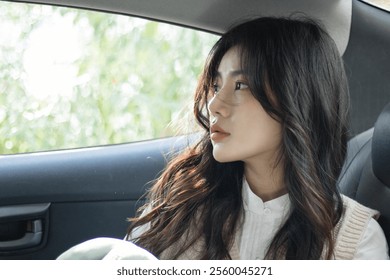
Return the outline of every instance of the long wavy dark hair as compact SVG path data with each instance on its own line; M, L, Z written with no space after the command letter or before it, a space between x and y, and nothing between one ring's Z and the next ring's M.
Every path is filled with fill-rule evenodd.
M221 37L210 52L195 93L194 112L197 121L205 131L201 140L170 161L163 173L148 193L147 213L132 219L128 232L144 224L149 224L150 228L133 241L158 256L177 242L191 229L192 234L187 237L185 244L172 252L172 259L176 258L201 237L204 241L203 259L230 259L229 250L243 214L242 196L241 192L244 173L244 162L219 163L213 157L209 131L210 125L207 101L220 61L226 52L233 47L239 47L242 65L252 93L269 115L282 123L282 146L284 178L291 202L290 215L274 237L266 255L267 259L329 259L333 257L335 244L333 230L343 214L342 200L336 184L346 153L348 118L348 87L342 60L334 42L319 24L311 19L294 17L284 18L265 17L250 20L234 27ZM272 92L272 101L268 91Z

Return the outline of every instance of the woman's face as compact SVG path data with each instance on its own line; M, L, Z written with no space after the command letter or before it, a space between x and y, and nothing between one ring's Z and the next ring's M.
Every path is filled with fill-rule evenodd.
M213 81L214 89L213 93L209 97L208 109L210 114L210 136L213 147L213 156L217 161L222 162L243 161L247 163L275 159L281 143L282 127L280 123L268 115L259 102L256 100L248 86L247 79L243 73L238 49L233 47L224 55L219 65L217 75Z

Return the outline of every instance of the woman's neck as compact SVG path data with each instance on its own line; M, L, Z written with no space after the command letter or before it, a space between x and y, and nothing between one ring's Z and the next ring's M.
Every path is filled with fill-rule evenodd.
M253 163L249 162L245 162L245 169L244 171L245 177L252 191L265 202L276 198L287 193L287 189L285 185L284 178L284 173L282 161L277 164L269 164L269 162L263 162L265 161Z

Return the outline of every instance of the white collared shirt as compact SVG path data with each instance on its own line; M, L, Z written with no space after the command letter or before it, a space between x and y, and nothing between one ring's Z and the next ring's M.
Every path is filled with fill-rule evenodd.
M243 206L245 214L245 218L241 232L236 238L238 238L237 243L239 247L240 258L249 260L260 259L264 259L266 253L269 245L277 231L284 222L288 215L290 207L290 202L288 194L283 195L275 199L265 202L264 203L260 197L253 193L246 180L244 180L242 190L243 202Z
M240 234L236 236L239 249L240 259L264 259L265 255L272 240L277 231L283 224L287 218L289 213L291 204L288 194L283 195L267 202L263 202L261 198L254 194L245 179L242 187L243 204L245 215L245 219ZM357 251L355 255L355 259L389 259L388 252L388 248L385 236L382 229L375 219L371 219L368 224L361 241L359 243Z

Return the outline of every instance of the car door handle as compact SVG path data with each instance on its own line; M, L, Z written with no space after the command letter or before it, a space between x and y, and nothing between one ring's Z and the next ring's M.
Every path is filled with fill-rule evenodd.
M16 240L0 241L0 250L5 251L17 250L36 246L40 244L42 240L43 235L42 226L42 220L34 220L30 221L27 221L27 228L25 233L24 236Z
M43 242L45 229L47 229L48 223L48 214L50 203L45 203L41 204L17 205L0 207L0 255L5 254L24 249L27 249L40 246Z

